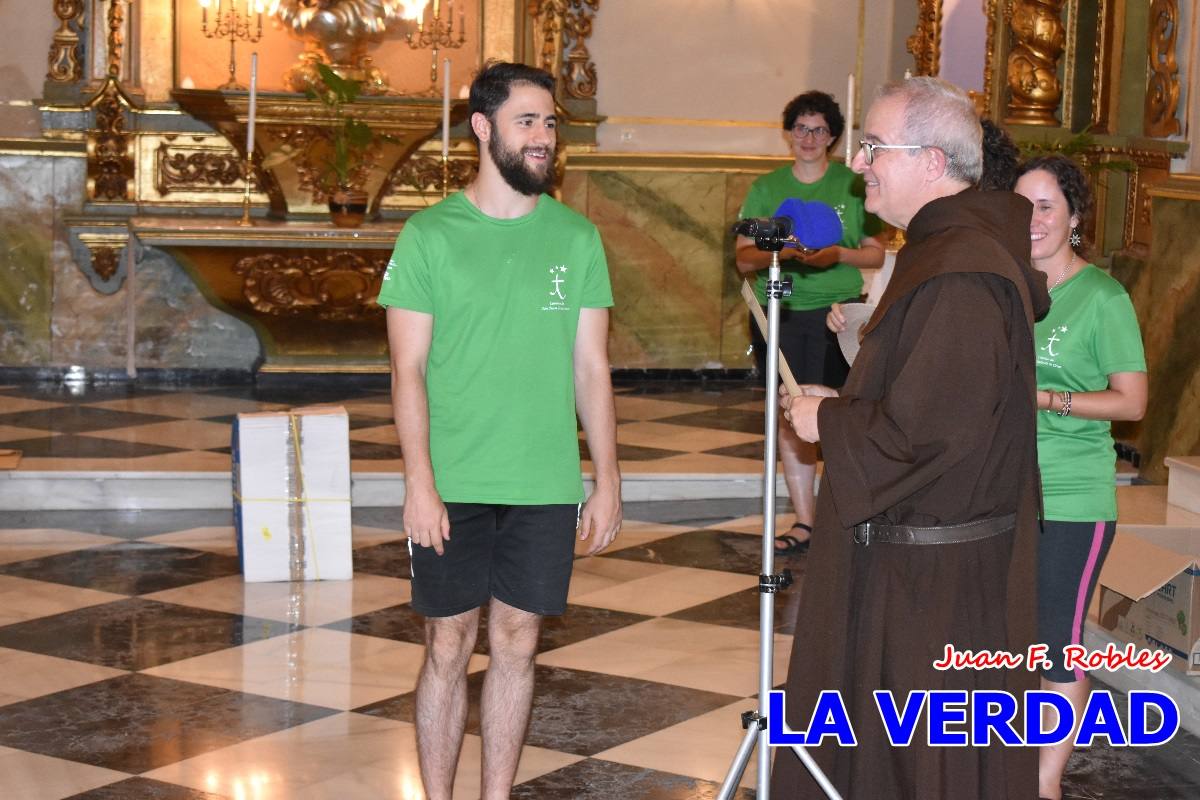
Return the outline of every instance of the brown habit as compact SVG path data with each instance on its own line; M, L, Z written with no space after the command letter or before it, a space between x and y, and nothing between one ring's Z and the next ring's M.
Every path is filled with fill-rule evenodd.
M1037 688L1037 673L1024 670L936 671L931 666L949 642L961 649L1023 652L1036 635L1036 544L1040 488L1037 480L1033 323L1049 306L1044 277L1030 267L1030 203L1012 193L967 191L926 204L912 220L892 279L867 327L860 351L840 397L823 401L817 415L825 464L786 688L787 722L793 730L805 730L818 692L839 689L857 735L858 747L823 746L809 749L845 798L859 800L1024 800L1037 797L1037 750L1030 748L925 746L924 714L911 747L889 745L871 691L891 690L899 707L917 689L1005 689L1016 692ZM851 528L867 520L929 526L963 523L1016 512L1016 530L978 542L927 546L852 543ZM780 748L771 780L773 799L825 797L793 752Z

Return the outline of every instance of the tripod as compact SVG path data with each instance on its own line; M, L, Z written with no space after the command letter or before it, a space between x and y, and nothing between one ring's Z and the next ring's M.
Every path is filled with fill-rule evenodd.
M717 795L718 800L729 800L735 791L755 746L758 748L756 793L757 800L769 800L770 770L771 761L767 727L769 694L773 686L774 594L792 583L790 571L785 569L782 574L774 574L777 435L779 406L777 397L779 360L779 300L790 293L790 284L780 280L779 251L790 242L785 239L791 233L789 224L782 235L757 235L759 230L735 228L735 232L754 235L757 248L773 253L766 287L767 311L765 387L766 391L763 501L762 566L759 583L760 599L758 709L742 714L742 724L747 731ZM830 800L842 800L840 795L803 746L795 745L793 749Z

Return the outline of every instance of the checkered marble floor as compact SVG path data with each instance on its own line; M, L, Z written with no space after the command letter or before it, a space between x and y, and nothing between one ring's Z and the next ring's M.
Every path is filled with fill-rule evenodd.
M0 387L0 449L17 449L24 453L18 471L120 470L134 472L173 471L228 471L231 421L237 413L279 410L306 404L340 403L349 411L352 469L356 472L403 472L387 389L330 388L267 388L248 386L175 389L121 385L77 387L37 385ZM763 389L741 382L715 384L643 382L617 388L619 458L626 473L755 473L761 469L763 430ZM587 459L586 445L581 439L581 454Z
M0 531L0 737L0 798L421 798L413 740L412 695L422 654L420 618L409 607L408 559L396 509L355 509L355 577L352 582L245 584L240 579L228 511L17 512L7 515ZM577 561L567 615L547 622L539 649L535 709L514 798L712 797L741 737L739 714L754 707L757 655L757 560L760 520L751 514L753 501L631 504L627 526L612 551ZM474 701L455 796L478 797L479 726ZM470 693L476 700L488 650L482 638L470 665ZM779 595L779 630L790 629L796 594ZM782 675L790 637L778 634L776 668ZM802 574L803 558L790 565ZM744 782L753 786L753 764Z
M355 576L353 582L244 584L239 577L229 510L0 512L0 798L120 800L420 798L411 703L422 652L420 620L409 607L408 559L397 508L354 508ZM742 737L739 715L756 705L759 501L726 499L626 504L626 524L615 546L601 556L577 559L566 616L547 621L539 648L534 712L513 798L681 800L712 797ZM386 395L380 392L264 391L244 387L175 391L94 387L79 396L64 389L0 388L0 446L25 449L24 469L226 470L232 414L315 402L345 402L351 413L355 469L399 470ZM761 392L748 388L643 384L619 389L623 468L755 472L761 452ZM1092 751L1076 754L1066 796L1075 800L1193 797L1200 791L1200 742L1182 733L1166 748ZM479 731L476 702L488 655L483 637L470 664L472 708L455 792L458 798L478 798ZM786 559L798 583L777 597L775 675L783 677L806 559ZM756 767L751 763L737 797L752 798Z

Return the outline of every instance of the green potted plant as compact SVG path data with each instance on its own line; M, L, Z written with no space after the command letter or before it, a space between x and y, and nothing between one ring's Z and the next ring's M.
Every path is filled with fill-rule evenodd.
M371 167L371 144L386 137L371 130L371 126L347 112L346 107L358 99L362 92L362 81L342 77L328 66L318 62L317 69L321 83L306 85L305 92L309 100L320 102L331 118L329 147L315 156L322 166L317 179L318 185L329 200L329 213L333 223L344 228L357 228L366 216L368 197L362 186L366 178L366 170Z

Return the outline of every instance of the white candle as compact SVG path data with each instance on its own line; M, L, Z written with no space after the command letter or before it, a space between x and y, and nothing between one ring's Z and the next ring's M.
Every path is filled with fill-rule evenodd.
M845 164L849 165L853 158L853 133L855 113L855 77L853 73L848 74L847 99L847 107L845 129Z
M256 88L257 76L257 52L251 55L250 76L247 145L247 158L252 158L255 144L255 127L257 92Z
M442 137L442 158L447 160L449 149L450 105L450 71L451 61L448 57L443 60L443 92Z

